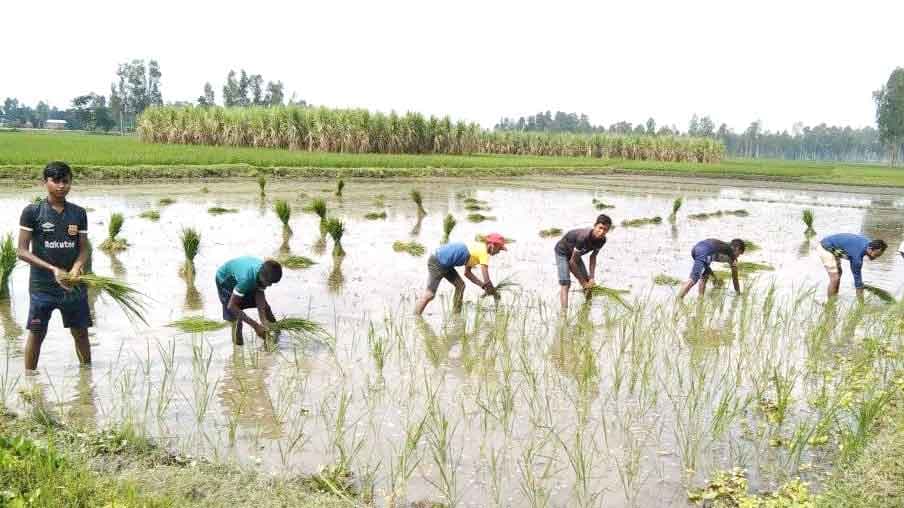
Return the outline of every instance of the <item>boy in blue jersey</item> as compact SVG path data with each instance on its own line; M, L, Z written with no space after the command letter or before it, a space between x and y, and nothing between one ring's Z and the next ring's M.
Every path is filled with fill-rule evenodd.
M265 261L255 257L245 256L229 260L217 270L215 279L218 295L222 305L223 319L232 323L232 340L235 345L243 345L243 322L248 323L259 337L265 338L268 324L276 321L264 293L265 289L281 280L282 268L279 262L269 259ZM242 309L257 308L261 324L246 314Z
M863 235L844 233L827 236L816 245L817 253L829 276L829 283L827 294L830 298L838 294L842 270L840 260L845 259L849 260L858 299L863 297L862 265L864 257L874 260L881 256L887 248L887 244L882 240L871 240Z
M428 277L427 288L416 305L415 313L420 316L427 304L434 298L441 280L446 279L456 287L453 298L453 310L457 313L461 312L462 301L465 284L455 268L459 266L465 266L464 274L471 282L480 287L489 295L494 294L495 290L489 276L488 266L489 258L506 249L504 237L496 233L486 235L484 242L476 242L471 244L457 243L451 243L438 248L428 260ZM472 271L472 267L480 265L483 279L478 278Z
M707 239L697 243L690 252L694 261L689 278L681 288L678 295L679 299L683 299L689 290L699 282L699 296L704 296L706 283L713 273L710 267L712 262L721 262L730 264L733 287L736 293L740 294L740 287L738 275L737 258L746 251L746 243L740 239L734 239L729 243L714 239Z

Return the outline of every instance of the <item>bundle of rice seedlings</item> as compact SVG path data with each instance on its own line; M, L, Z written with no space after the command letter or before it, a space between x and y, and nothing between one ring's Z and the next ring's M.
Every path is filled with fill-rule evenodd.
M335 194L336 196L341 198L345 184L344 180L340 178L337 182L337 188Z
M494 291L493 295L494 299L498 302L501 298L502 294L508 292L513 291L520 287L520 284L514 281L512 276L510 275L504 277L496 283L494 285ZM481 297L488 296L485 292Z
M659 274L654 277L653 281L654 285L667 286L678 286L682 284L684 280L669 275L663 274Z
M597 210L609 209L614 208L614 205L611 205L604 202L593 197L592 202L594 206Z
M749 253L761 250L761 247L756 243L750 240L748 240L744 239L745 245L745 253Z
M472 213L467 216L467 220L471 222L477 223L490 220L496 220L496 218L492 216L486 216L482 214L478 213Z
M344 224L340 219L334 218L328 218L325 223L324 228L334 241L333 256L337 257L341 257L345 256L345 252L341 244L341 239L345 231Z
M157 203L161 206L166 206L174 203L175 201L174 199L170 198L161 198Z
M602 296L614 301L630 311L632 308L624 299L622 295L630 293L626 290L616 289L595 285L589 291L589 296Z
M464 205L465 210L472 211L486 211L490 210L490 207L483 205L474 203L470 203Z
M228 213L237 213L239 209L231 208L227 208L216 206L218 207L211 207L207 210L209 214L214 215L218 215Z
M139 214L139 217L148 219L152 221L156 221L160 219L160 215L159 211L155 210L148 210Z
M457 224L455 217L451 214L447 214L445 218L444 217L443 228L444 234L443 238L442 243L448 243L449 238L451 233Z
M473 197L467 197L463 199L463 203L467 205L468 204L486 205L489 203L486 201L477 199Z
M869 285L864 285L864 290L865 290L880 299L884 303L891 304L896 303L895 297L889 292L881 288Z
M124 222L123 214L115 213L110 216L110 221L108 225L108 236L100 246L100 249L107 251L118 251L125 250L129 245L127 240L123 238L117 238Z
M289 221L291 216L291 208L288 202L284 200L280 199L275 201L274 208L276 214L282 223L285 231L291 233L291 229L289 225Z
M326 201L321 198L315 198L311 203L309 207L310 211L316 214L320 219L320 229L321 235L326 235L327 208Z
M377 220L386 219L387 215L385 211L380 211L382 212L370 212L364 215L367 220Z
M291 317L286 317L269 324L268 331L269 338L276 338L279 334L284 333L296 339L318 339L322 340L328 338L328 335L321 325L313 321L307 319Z
M662 217L657 216L650 218L642 218L627 220L622 221L621 225L624 227L633 227L654 224L660 224L662 221Z
M144 315L146 308L144 301L145 295L141 293L125 282L109 277L101 276L94 274L83 274L73 277L67 274L62 278L62 282L69 286L82 286L111 299L117 304L130 319L136 318L148 325Z
M207 319L202 316L188 316L168 324L167 326L176 328L185 333L204 333L219 330L227 326L226 321L216 321Z
M289 255L279 256L277 260L284 268L293 269L301 269L308 268L317 263L310 258L303 256Z
M14 269L17 263L17 257L16 248L13 242L12 234L8 233L0 244L0 299L4 299L9 297L9 280Z
M739 272L749 273L753 272L762 271L774 271L774 269L771 265L753 262L742 261L737 264Z
M678 212L682 206L683 204L683 197L677 197L673 202L672 207L672 211L670 217L670 218L674 220Z
M802 213L802 219L807 228L805 231L805 234L812 235L816 233L815 229L813 228L814 216L814 212L810 209L804 209Z
M425 247L418 243L413 241L409 242L395 241L392 246L394 251L399 252L406 252L413 256L417 257L422 256L425 252Z
M265 196L265 189L267 182L266 177L263 175L259 175L257 179L257 182L260 190L260 194L261 196Z
M426 215L426 211L423 206L423 201L421 193L415 189L410 190L410 196L418 208L418 215Z
M199 251L200 243L200 235L194 228L183 228L180 234L180 239L187 263L188 262L192 264Z
M558 228L549 228L540 231L539 233L540 237L545 238L553 237L558 236L562 234L562 229Z

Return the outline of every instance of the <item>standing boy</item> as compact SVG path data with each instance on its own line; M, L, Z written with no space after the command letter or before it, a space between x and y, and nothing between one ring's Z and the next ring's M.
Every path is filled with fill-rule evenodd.
M715 239L707 239L697 243L693 248L691 254L694 261L692 270L689 278L679 291L679 299L683 299L687 292L699 281L699 296L704 296L708 278L714 274L710 268L712 262L721 262L730 264L732 281L735 292L740 294L740 287L738 275L737 258L746 251L746 243L740 239L733 239L728 243Z
M606 235L611 227L612 222L609 216L602 214L597 217L593 228L574 229L567 232L557 243L554 249L560 288L560 303L563 312L567 310L568 304L568 295L571 283L571 274L573 274L584 289L589 290L593 287L594 283L598 252L606 244ZM581 257L590 252L589 265L589 273Z
M863 235L843 233L828 236L822 239L816 247L817 253L829 276L829 282L827 294L830 298L838 294L842 270L840 260L845 259L849 260L854 279L857 297L862 299L864 286L861 273L864 257L874 260L883 254L887 247L887 243L882 240L871 240Z
M467 244L459 242L442 245L428 260L428 277L427 288L417 304L415 311L417 315L421 315L425 307L434 298L440 282L444 278L453 284L455 288L453 299L453 312L461 313L463 294L465 284L455 268L459 266L465 266L464 274L471 282L480 287L489 295L495 294L495 290L489 276L488 266L489 258L506 249L504 237L496 232L486 235L483 242L476 242ZM472 272L472 268L478 264L481 268L483 281Z
M232 323L232 340L235 345L243 345L243 322L249 324L260 338L265 338L269 324L276 321L264 292L266 288L280 281L282 274L281 263L271 259L263 260L249 255L230 260L218 268L215 279L218 295L221 302L223 319ZM261 324L246 314L243 309L257 308Z
M91 357L88 330L92 325L86 290L83 286L70 287L64 279L79 276L88 257L87 236L87 217L85 209L65 200L72 185L72 171L65 162L53 161L46 166L43 173L43 183L48 195L45 199L25 207L20 218L20 231L18 242L17 257L30 265L29 289L30 303L27 328L29 332L25 350L25 370L36 371L42 344L47 332L48 323L54 308L60 311L64 327L69 328L74 340L77 356L82 365L91 364Z

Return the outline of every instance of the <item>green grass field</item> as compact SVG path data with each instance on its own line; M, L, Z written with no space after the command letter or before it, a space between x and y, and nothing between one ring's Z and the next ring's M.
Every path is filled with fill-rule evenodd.
M30 179L38 177L44 164L51 160L64 160L70 163L82 178L156 178L252 176L260 170L288 176L419 176L434 175L451 176L476 175L501 176L540 173L586 173L611 171L652 172L720 177L743 177L857 185L904 186L904 169L878 165L768 160L727 160L717 164L673 163L611 160L577 157L543 157L484 155L469 156L348 154L211 146L146 144L131 136L124 137L58 132L24 132L0 131L0 179Z

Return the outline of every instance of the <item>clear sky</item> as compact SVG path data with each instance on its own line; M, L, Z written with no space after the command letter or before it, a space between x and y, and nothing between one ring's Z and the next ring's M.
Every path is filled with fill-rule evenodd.
M875 124L871 92L881 86L895 67L904 65L904 0L822 0L696 1L664 0L578 1L410 0L248 2L195 0L138 2L97 0L66 1L12 0L0 6L0 16L4 19L0 52L0 97L14 96L33 106L39 99L64 108L74 96L92 91L107 95L118 63L135 58L156 58L161 64L164 101L195 100L208 80L215 86L218 102L228 69L241 69L286 83L287 93L319 105L448 114L490 127L502 116L516 117L544 110L587 113L594 124L627 120L637 124L652 115L659 124L675 124L684 129L695 111L742 131L753 119L762 119L765 129L790 129L796 121L862 126Z

